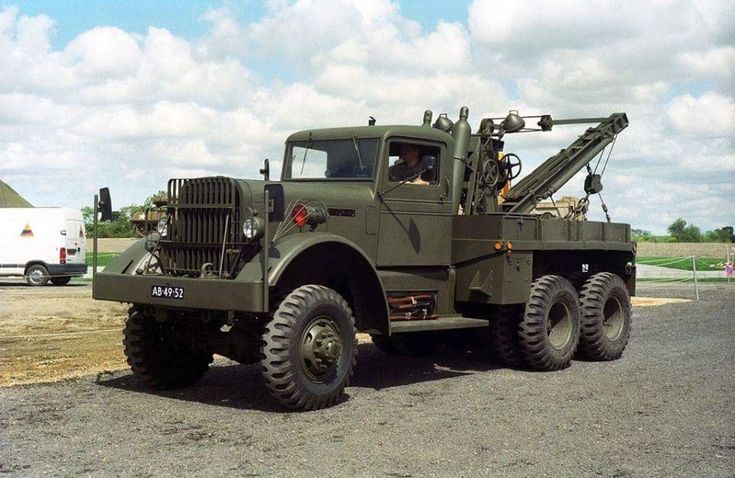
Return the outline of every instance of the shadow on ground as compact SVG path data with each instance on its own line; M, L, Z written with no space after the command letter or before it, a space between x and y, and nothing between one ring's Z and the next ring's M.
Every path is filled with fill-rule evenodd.
M73 281L68 284L61 286L57 286L50 283L43 286L32 286L28 284L25 280L21 278L15 279L9 279L5 278L0 280L0 287L12 287L32 289L37 288L40 290L47 288L59 289L70 288L87 287L90 285L87 283L77 282L73 282Z
M110 378L105 374L98 375L96 383L101 386L122 390L199 403L241 409L247 409L283 413L284 408L275 403L268 393L261 377L259 365L235 365L212 366L200 381L187 388L172 390L152 390L131 374ZM349 388L368 388L378 390L424 382L450 379L461 376L495 370L501 367L486 359L467 353L440 352L434 355L421 357L410 357L384 354L371 344L361 344L359 348L358 363ZM346 401L350 397L346 395L341 401Z

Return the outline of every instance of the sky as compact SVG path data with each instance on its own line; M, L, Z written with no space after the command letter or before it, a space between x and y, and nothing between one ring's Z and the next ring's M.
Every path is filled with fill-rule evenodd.
M460 106L469 106L472 129L486 116L502 117L513 108L525 115L551 114L555 118L606 116L614 112L627 112L631 125L619 135L603 180L603 196L613 220L660 234L679 216L705 230L735 224L735 1L517 1L277 0L265 1L48 1L0 2L0 177L36 206L85 207L99 187L110 186L115 207L137 203L166 186L167 178L218 175L256 179L264 158L271 158L278 171L285 138L293 131L311 128L366 124L370 115L383 124L420 124L425 108L457 118ZM506 151L520 155L526 173L573 141L585 126L556 127L551 133L506 136ZM580 173L558 194L581 195L584 176ZM598 197L592 199L590 218L603 219Z

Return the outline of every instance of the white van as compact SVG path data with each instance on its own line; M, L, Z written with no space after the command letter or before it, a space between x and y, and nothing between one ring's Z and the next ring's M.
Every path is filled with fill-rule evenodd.
M81 212L70 208L50 208L0 208L0 276L25 276L28 284L35 286L45 285L50 281L55 285L66 285L72 277L84 275L87 271L86 256L86 233Z

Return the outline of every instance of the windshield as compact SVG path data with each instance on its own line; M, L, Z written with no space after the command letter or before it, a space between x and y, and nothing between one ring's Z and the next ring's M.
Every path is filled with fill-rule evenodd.
M378 139L361 140L353 139L342 139L340 140L318 140L291 142L287 144L286 157L283 179L349 179L366 180L372 178L377 155Z

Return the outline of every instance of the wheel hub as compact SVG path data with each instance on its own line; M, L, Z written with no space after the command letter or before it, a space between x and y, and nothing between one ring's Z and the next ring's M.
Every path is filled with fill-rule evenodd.
M567 343L571 337L572 327L572 323L571 312L567 306L561 302L557 302L550 308L547 318L547 334L550 345L556 349L562 349Z
M338 332L332 320L326 317L320 317L311 323L305 330L303 337L301 351L303 366L304 370L311 378L318 379L326 374L336 366L342 353L343 345Z
M622 333L624 321L623 318L623 306L617 298L611 297L605 304L603 308L603 330L607 338L611 340L617 340Z

